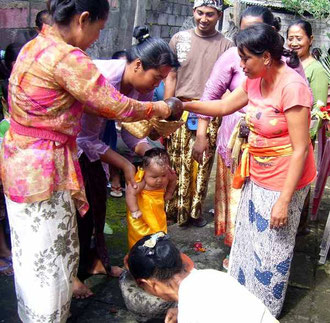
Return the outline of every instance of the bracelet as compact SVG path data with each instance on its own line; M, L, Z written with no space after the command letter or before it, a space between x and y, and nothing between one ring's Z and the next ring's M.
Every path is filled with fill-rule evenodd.
M136 210L138 211L131 212L131 214L134 219L139 219L137 218L141 217L142 213L140 210Z
M154 109L153 109L154 107L152 102L147 102L146 104L145 102L146 108L146 115L147 119L150 119L154 113Z

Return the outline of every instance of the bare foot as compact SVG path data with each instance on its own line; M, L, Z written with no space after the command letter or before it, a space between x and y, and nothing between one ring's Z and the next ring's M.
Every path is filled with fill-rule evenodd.
M4 245L0 247L0 257L5 258L9 260L11 260L11 256L12 257L10 249L7 249L9 248L5 245Z
M119 277L124 270L123 268L116 266L111 266L111 271L109 275L113 277Z
M91 268L88 272L88 273L93 275L102 274L107 275L114 277L119 277L123 271L124 270L120 267L116 266L111 266L111 268L110 272L107 271L102 263L100 259L96 258L95 259Z
M12 276L13 274L14 273L12 264L7 261L0 259L0 275L8 276Z
M92 291L76 277L73 281L73 298L80 299L84 299L94 295Z
M93 275L102 274L106 275L107 273L106 269L105 268L100 259L96 258L95 258L91 267L88 271L88 273Z

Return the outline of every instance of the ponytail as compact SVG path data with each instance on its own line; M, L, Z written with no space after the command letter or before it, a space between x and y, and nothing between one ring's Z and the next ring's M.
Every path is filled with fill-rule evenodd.
M178 68L180 65L178 61L177 57L173 52L169 46L167 42L160 38L151 37L148 28L145 26L138 26L134 28L133 37L137 39L138 44L134 46L127 50L127 59L128 63L132 62L136 59L140 59L142 64L143 69L146 70L153 68L157 69L162 66L169 66L173 68Z

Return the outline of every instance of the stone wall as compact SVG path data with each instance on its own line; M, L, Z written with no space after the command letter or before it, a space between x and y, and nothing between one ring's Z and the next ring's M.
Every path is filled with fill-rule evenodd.
M34 29L35 23L35 17L38 12L46 8L45 1L28 0L22 1L4 0L0 0L0 48L3 49L9 44L15 41L22 42L26 41L32 38L36 33Z
M91 56L95 58L109 58L113 52L117 50L129 47L132 41L132 32L134 24L136 5L136 0L109 0L110 6L111 7L108 20L105 29L101 31L100 38L88 51ZM46 0L21 0L17 1L7 0L0 0L0 49L4 49L9 44L15 41L21 42L25 42L32 38L36 35L35 28L35 17L38 12L46 8Z
M313 20L315 21L311 21L314 36L313 47L318 47L322 49L329 49L330 45L330 39L328 35L330 32L330 26L323 21L317 20ZM281 29L280 33L286 40L286 32L288 27L291 22L301 17L295 15L284 12L281 10L271 9L275 17L281 17ZM231 17L233 14L233 9L228 7L224 14L224 23L223 27L224 33L233 26L230 25Z
M181 29L183 25L189 23L192 19L192 13L193 1L187 0L145 0L145 7L146 17L145 21L146 25L150 28L152 36L156 37L160 37L164 39L169 41L172 36Z
M105 29L101 31L100 38L87 52L94 58L108 58L116 51L130 47L132 43L132 33L135 25L147 25L150 29L151 35L163 38L167 40L185 24L191 24L192 18L192 10L193 2L190 0L108 0L111 8L108 20ZM29 40L36 35L35 28L35 17L38 12L46 8L46 0L0 0L0 49L4 49L8 44L15 41L22 42Z

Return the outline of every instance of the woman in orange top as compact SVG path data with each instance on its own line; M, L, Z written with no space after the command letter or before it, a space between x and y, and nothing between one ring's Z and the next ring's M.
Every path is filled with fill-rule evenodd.
M79 254L75 208L83 215L88 208L83 182L77 156L76 137L80 129L80 120L83 112L100 115L106 118L133 121L149 118L154 115L166 118L171 112L164 102L142 103L126 97L118 92L105 79L84 51L97 39L107 20L109 5L108 0L49 0L49 7L54 23L53 27L45 25L39 35L24 46L18 57L9 81L9 102L11 117L11 125L3 141L1 159L1 174L12 233L12 249L19 317L23 322L40 321L65 322L68 316L72 292L72 280L76 276Z
M186 110L207 115L220 116L231 114L248 104L246 119L250 129L248 144L243 155L241 171L240 175L249 176L244 185L237 215L235 236L230 256L229 273L264 302L274 316L280 316L288 281L296 234L302 206L310 185L316 174L313 152L309 137L310 109L313 102L308 86L302 77L283 63L280 58L285 53L282 40L276 31L270 26L263 24L257 24L239 32L236 38L236 43L241 59L241 66L247 78L242 84L223 100L189 103L185 103ZM290 66L297 64L296 55L291 54Z

